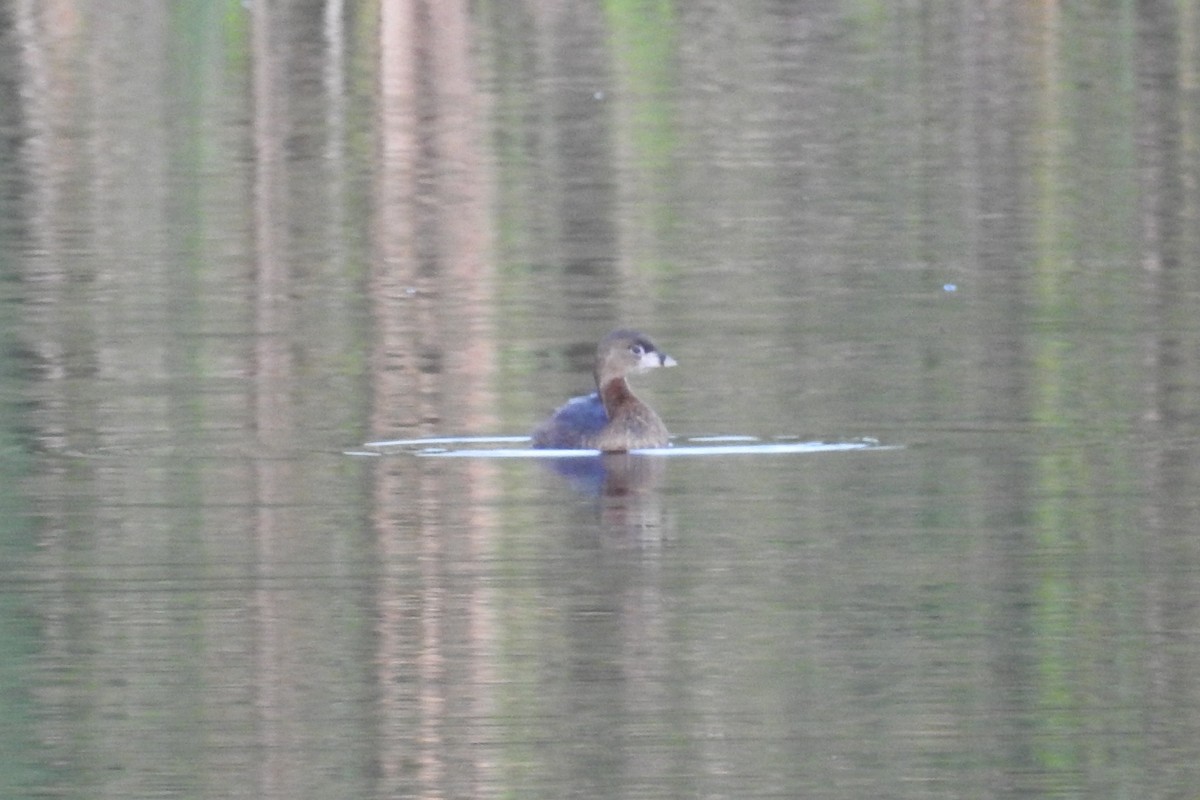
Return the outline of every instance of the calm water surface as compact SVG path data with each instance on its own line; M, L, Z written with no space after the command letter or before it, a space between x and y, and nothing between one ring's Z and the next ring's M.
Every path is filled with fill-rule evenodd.
M159 798L1188 797L1200 783L1200 429L1200 161L1189 141L1200 122L1196 3L807 3L140 3L10 3L0 15L0 797ZM564 398L588 389L595 340L618 324L646 329L681 365L636 384L678 437L738 436L843 442L871 436L896 449L698 457L547 460L346 455L377 439L524 434Z

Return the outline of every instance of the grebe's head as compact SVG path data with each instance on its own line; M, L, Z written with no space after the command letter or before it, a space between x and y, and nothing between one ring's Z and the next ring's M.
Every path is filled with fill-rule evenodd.
M596 381L600 386L610 380L644 372L654 368L675 366L677 362L670 356L660 351L649 338L639 332L627 329L618 329L608 334L598 345L595 366Z

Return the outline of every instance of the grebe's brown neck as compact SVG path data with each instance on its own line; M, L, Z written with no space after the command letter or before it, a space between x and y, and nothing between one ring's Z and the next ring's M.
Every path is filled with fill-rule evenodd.
M618 409L622 406L631 402L640 402L633 393L627 381L624 377L609 378L605 383L598 385L598 390L608 418L611 420Z

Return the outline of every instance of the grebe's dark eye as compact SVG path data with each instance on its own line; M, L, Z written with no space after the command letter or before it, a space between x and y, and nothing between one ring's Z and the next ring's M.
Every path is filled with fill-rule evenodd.
M641 357L645 351L642 345L637 343L633 343L629 349L632 354L638 357Z

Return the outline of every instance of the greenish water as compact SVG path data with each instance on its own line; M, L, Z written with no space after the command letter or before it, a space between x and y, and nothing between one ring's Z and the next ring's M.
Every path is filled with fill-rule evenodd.
M0 12L0 757L0 797L1046 797L1181 797L1200 782L1198 463L1200 164L1190 139L1200 120L1191 92L1200 75L1193 2L1092 4L670 3L108 3L84 6L17 3ZM680 366L636 383L683 446L705 449L705 458L544 459L349 455L372 441L521 436L567 397L588 390L594 342L623 324L647 330ZM874 441L894 447L848 450L801 445Z

